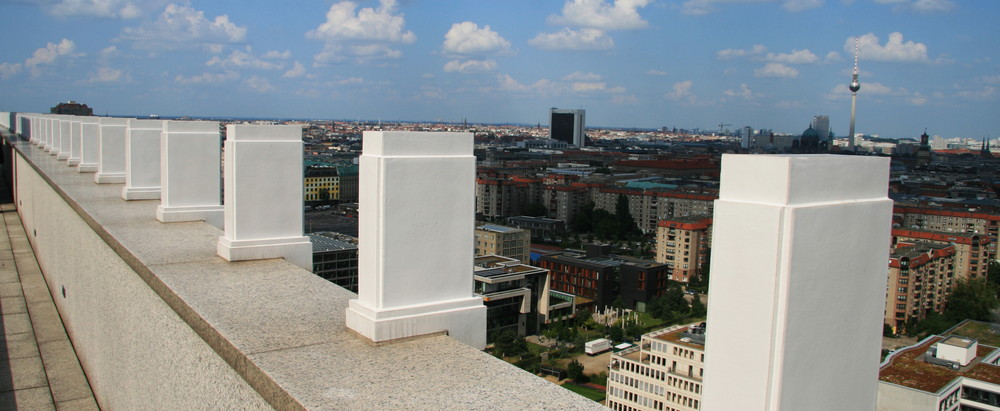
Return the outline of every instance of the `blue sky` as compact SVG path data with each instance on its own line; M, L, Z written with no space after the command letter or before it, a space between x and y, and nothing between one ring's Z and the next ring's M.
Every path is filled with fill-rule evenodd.
M829 115L834 132L846 135L850 110L849 84L855 35L861 38L857 131L889 137L915 137L924 130L945 137L998 138L1000 121L1000 2L989 0L515 0L496 1L412 0L331 1L189 0L0 0L6 39L0 43L0 110L45 112L58 101L77 100L95 108L96 113L310 118L545 123L548 107L586 108L588 126L715 128L721 123L799 133L816 114Z

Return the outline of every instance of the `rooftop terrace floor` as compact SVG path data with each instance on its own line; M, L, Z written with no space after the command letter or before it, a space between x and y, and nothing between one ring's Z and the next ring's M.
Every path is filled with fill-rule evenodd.
M2 330L0 342L0 403L0 409L44 410L48 409L95 410L99 409L71 342L68 337L48 287L45 282L12 201L6 184L0 183L0 301L0 326Z

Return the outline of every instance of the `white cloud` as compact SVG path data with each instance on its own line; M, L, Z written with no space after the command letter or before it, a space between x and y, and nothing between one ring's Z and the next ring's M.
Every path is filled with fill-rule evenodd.
M672 90L666 93L665 97L670 99L679 100L685 98L693 98L694 96L691 90L693 86L693 81L687 80L688 81L678 82L672 86Z
M6 79L12 76L19 74L22 70L22 65L19 63L10 63L4 62L0 64L0 79Z
M525 92L530 91L531 87L527 85L521 83L516 80L508 74L498 74L498 78L499 88L506 91Z
M594 73L587 73L576 71L561 78L566 81L588 81L592 82L599 81L603 78L599 75Z
M796 12L816 8L823 6L824 2L823 0L785 0L782 5L782 7L791 12Z
M569 84L569 88L572 92L583 93L592 93L599 92L617 94L625 93L627 91L625 87L619 86L610 86L603 82L597 82L577 81Z
M798 64L816 63L819 59L817 56L807 49L802 50L794 50L790 53L768 53L765 58L768 61L783 63Z
M612 96L612 103L617 105L634 104L638 104L638 98L634 95L616 94Z
M496 70L497 66L496 61L490 59L484 60L477 60L472 59L468 60L452 60L446 63L443 68L445 72L454 72L466 74L489 72Z
M925 62L929 61L926 44L909 41L903 42L903 35L899 32L892 32L885 45L881 45L877 36L872 33L865 34L858 39L858 46L860 50L860 60L867 60L893 62ZM855 49L855 37L849 37L844 43L844 51L853 56Z
M333 84L340 85L347 85L362 84L364 83L364 79L360 77L349 77L344 79L336 80Z
M825 56L824 60L828 62L836 61L840 61L842 59L839 53L835 52L836 51L831 51Z
M724 93L725 95L733 97L741 97L747 99L751 99L754 95L747 84L741 84L738 90L725 90Z
M274 88L267 79L254 75L245 80L243 84L250 88L253 91L259 93L265 93L270 92L275 90Z
M943 12L948 12L955 8L956 4L951 0L875 0L877 4L894 4L893 10L897 12L911 11L925 14Z
M607 50L614 47L614 40L601 30L588 28L577 30L566 28L554 33L540 33L535 37L528 41L531 45L541 49L550 50Z
M717 4L750 3L757 3L770 2L774 0L688 0L683 3L681 9L682 13L692 15L702 15L718 11Z
M246 68L252 68L266 70L279 70L284 68L284 65L263 60L258 58L247 52L236 50L223 59L218 56L213 57L205 64L209 66L231 67Z
M785 65L780 63L767 63L766 65L758 69L754 70L754 77L771 77L786 78L797 77L799 73L797 69Z
M369 7L358 10L358 5L351 1L344 1L333 4L326 14L326 21L315 29L305 33L308 38L330 42L346 40L356 40L401 43L412 43L416 41L416 37L413 32L404 29L405 20L402 14L393 14L396 10L396 0L381 0L378 9Z
M984 76L980 77L980 81L984 82L982 83L992 84L997 85L995 84L1000 84L1000 74L995 74L997 75L992 75Z
M917 92L910 96L907 100L908 103L912 105L919 106L925 105L929 101L927 97L918 92Z
M640 16L638 9L647 6L652 0L613 0L612 4L606 0L567 0L560 15L549 16L547 20L549 24L556 25L590 28L605 30L618 30L646 28L649 23Z
M275 50L270 50L263 54L262 58L269 59L289 59L291 56L291 50L286 50L282 52Z
M652 69L647 72L647 74L655 76L667 76L668 72L663 71L654 69Z
M922 13L949 12L955 7L955 3L949 0L917 0L912 4L912 8L916 11Z
M453 24L450 30L446 33L443 48L447 52L451 53L466 54L489 53L510 50L511 43L505 39L487 25L481 28L475 23L467 21Z
M239 43L245 40L247 31L246 27L240 27L230 21L227 15L221 15L210 21L204 16L204 12L183 5L169 4L155 21L141 26L124 28L119 39L132 42L134 48L141 49L176 49L188 47L209 46L224 44Z
M327 43L322 51L314 55L314 66L325 66L330 63L338 63L347 60L347 55L346 57L341 46L334 44Z
M996 91L997 91L996 87L990 86L985 86L981 89L977 90L971 90L961 91L955 94L960 97L975 100L987 100L991 99L997 95Z
M75 44L73 41L63 38L58 44L52 43L47 43L46 47L42 48L36 49L32 56L26 60L24 65L30 69L42 64L51 64L60 56L68 55L75 50Z
M296 78L301 76L305 74L306 70L304 66L299 61L295 61L293 67L287 71L281 76L284 78Z
M232 71L227 71L223 73L202 73L204 74L188 77L177 75L175 78L175 82L181 84L210 84L226 82L235 80L240 77L239 73Z
M115 46L110 46L103 49L98 53L102 57L108 57L113 56L119 54L119 49Z
M113 69L109 67L99 67L98 69L87 81L91 83L106 82L116 82L123 78L124 70L117 69Z
M59 16L75 16L80 15L107 18L116 18L129 19L136 18L158 9L169 3L170 0L60 0L56 1L35 1L42 4L48 13Z
M351 54L356 57L359 61L363 61L377 59L393 59L400 58L402 54L399 50L393 49L383 44L369 44L365 45L358 45L349 47Z
M738 49L726 49L716 52L717 59L724 60L733 59L741 57L754 56L761 55L767 51L767 47L766 47L757 43L748 50Z

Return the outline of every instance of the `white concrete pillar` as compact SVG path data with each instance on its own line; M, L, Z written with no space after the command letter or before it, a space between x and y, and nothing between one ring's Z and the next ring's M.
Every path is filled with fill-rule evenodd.
M163 120L147 120L129 119L125 142L125 185L122 191L122 198L126 200L140 200L159 199L161 187L160 162L160 143L162 132Z
M475 163L472 134L464 133L365 132L360 160L359 237L359 299L351 300L347 312L347 326L376 343L445 331L454 338L481 349L486 345L486 309L480 297L472 296L473 280L469 270L473 265L474 239L474 189Z
M723 155L720 196L715 204L702 411L738 410L875 410L889 249L892 203L887 197L890 159L877 157L814 155L727 155Z
M224 235L218 239L217 254L229 261L281 258L312 272L312 246L309 238L303 235L303 147L301 126L268 126L228 125L224 156Z
M80 161L78 165L78 171L82 173L98 172L99 150L100 117L87 116L85 117L80 117L81 126L80 145Z
M100 184L117 183L124 183L126 178L125 173L125 147L128 119L122 118L101 118L98 139L98 169L95 175L95 182Z
M161 202L156 211L156 219L162 222L173 222L207 220L222 224L223 208L221 204L221 196L220 175L221 159L219 123L215 121L165 121L161 146Z
M69 116L62 115L58 121L59 133L59 141L54 150L57 160L66 160L70 157L72 130L72 121Z
M58 140L58 127L56 127L59 121L50 116L45 116L43 119L43 125L45 132L45 143L43 149L51 154L54 149L55 142Z
M75 166L79 165L82 156L81 152L82 124L81 120L82 116L74 116L70 122L71 128L69 156L66 163L70 166Z

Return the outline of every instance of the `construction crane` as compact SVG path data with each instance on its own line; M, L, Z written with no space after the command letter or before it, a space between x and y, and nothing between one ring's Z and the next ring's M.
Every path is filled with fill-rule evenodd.
M731 126L732 124L719 123L720 131L720 135L725 134L725 127Z

